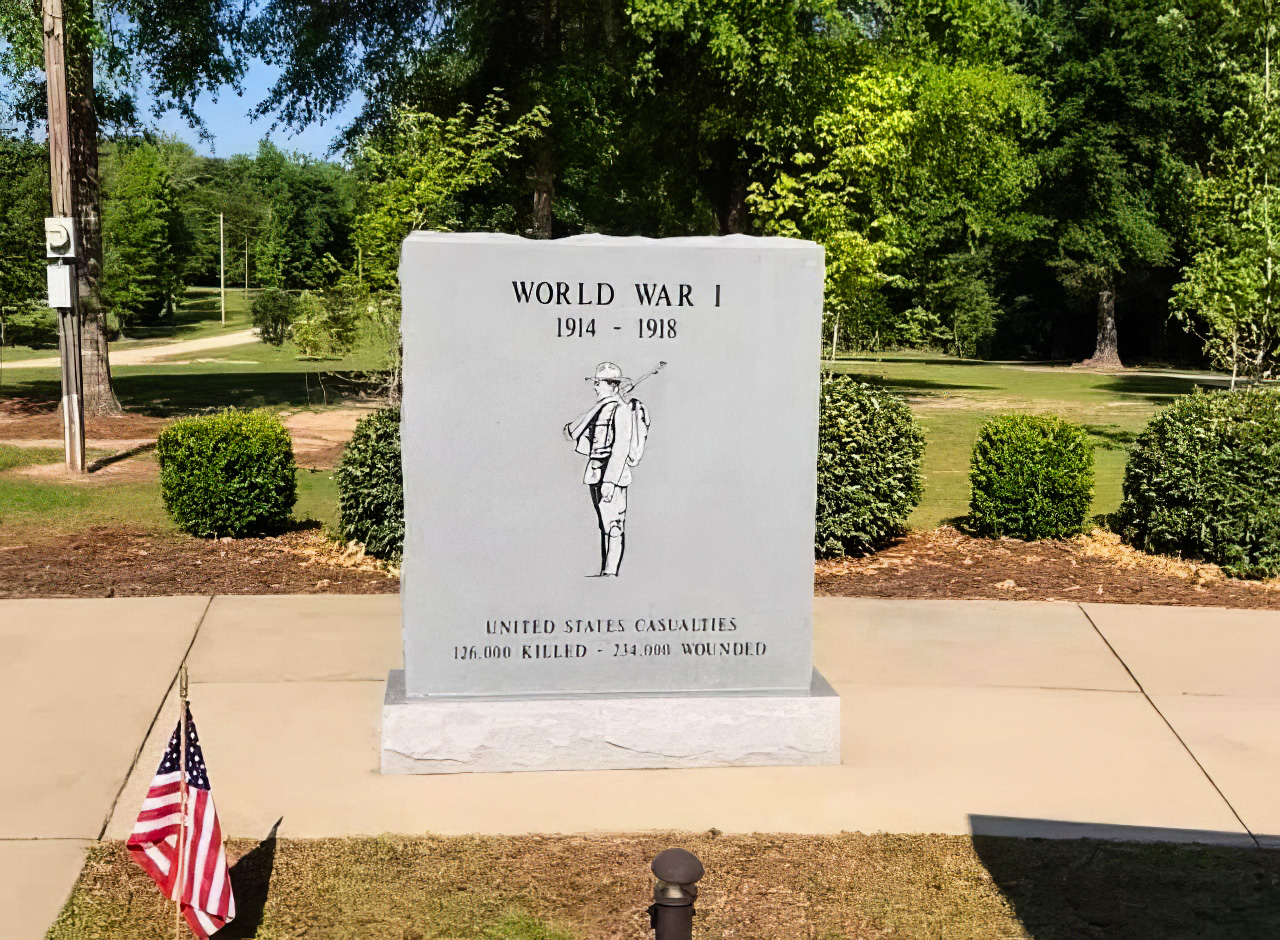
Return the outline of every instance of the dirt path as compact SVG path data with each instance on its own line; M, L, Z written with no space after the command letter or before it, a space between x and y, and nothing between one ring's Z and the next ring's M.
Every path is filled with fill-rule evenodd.
M258 338L252 328L223 335L110 351L110 361L113 366L148 364L173 356L242 345L254 342ZM57 356L39 359L21 360L9 365L14 369L37 368L56 368L60 366L60 360Z

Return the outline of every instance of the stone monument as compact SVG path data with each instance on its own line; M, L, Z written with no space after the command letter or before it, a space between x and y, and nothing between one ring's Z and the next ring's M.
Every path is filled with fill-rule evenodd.
M382 721L382 771L405 773L839 763L839 699L812 666L813 553L823 260L820 246L797 240L740 236L653 239L586 236L543 242L496 234L413 233L403 244L401 265L404 384L402 435L406 528L402 583L405 670L389 677Z

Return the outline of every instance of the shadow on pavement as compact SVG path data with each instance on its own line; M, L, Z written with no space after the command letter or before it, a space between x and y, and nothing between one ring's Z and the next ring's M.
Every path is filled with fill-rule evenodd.
M1280 852L1256 847L1243 833L1167 829L972 815L970 824L975 852L1033 940L1243 940L1247 938L1280 937Z
M236 906L236 918L216 934L218 940L244 940L255 936L262 922L275 860L277 831L282 821L282 817L273 826L269 833L257 846L241 857L229 870Z

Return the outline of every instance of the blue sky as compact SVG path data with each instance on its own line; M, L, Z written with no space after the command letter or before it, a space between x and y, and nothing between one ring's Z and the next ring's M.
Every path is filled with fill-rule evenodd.
M259 141L265 137L284 150L296 151L322 159L334 138L359 111L362 100L358 93L340 113L322 125L313 125L298 133L282 126L272 130L270 117L251 122L246 114L263 98L279 73L276 68L254 61L243 80L244 95L238 98L230 88L223 89L216 104L202 94L196 109L214 140L202 142L177 114L170 112L156 122L149 114L150 98L144 94L139 98L140 112L161 130L188 142L201 154L222 157L255 152Z

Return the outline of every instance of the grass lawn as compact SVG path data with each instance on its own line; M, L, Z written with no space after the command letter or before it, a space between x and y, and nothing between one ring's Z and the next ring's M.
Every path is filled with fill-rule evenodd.
M233 840L227 847L239 915L217 938L360 940L635 940L651 937L646 909L653 895L648 863L662 849L677 843L695 852L706 866L694 923L694 937L759 940L860 940L874 938L973 940L1157 940L1280 936L1280 852L1156 844L925 835L726 835L704 834L483 837L399 837L265 841ZM47 940L162 940L173 935L172 909L118 842L94 846L75 890Z
M227 407L320 406L339 402L352 394L351 375L371 369L376 364L369 350L358 348L342 359L326 360L301 359L291 342L277 348L258 342L196 353L199 361L182 356L173 357L176 361L112 368L115 392L125 408L155 415L175 415ZM58 372L52 369L23 369L21 365L5 366L0 397L28 397L55 402L60 394Z
M910 520L913 527L930 529L967 512L969 455L980 425L992 416L1013 411L1052 413L1087 426L1095 443L1096 483L1093 512L1104 515L1118 508L1127 446L1158 409L1199 384L1220 384L1221 378L1208 373L1093 373L1058 365L986 362L929 354L896 353L841 358L835 369L906 394L926 433L924 498ZM278 348L257 343L174 356L152 364L114 368L115 391L126 408L158 416L188 414L223 407L321 407L342 402L356 392L357 375L375 365L372 351L360 348L338 361L301 360L291 343ZM51 484L0 480L0 504L8 518L36 518L45 510L67 523L82 510L86 523L138 516L153 521L155 499L123 483L118 493L105 486L94 496L53 486L57 492L43 493ZM220 331L217 289L192 288L173 326L133 331L133 344L216 335ZM59 391L54 369L24 369L7 349L0 394L56 401ZM299 514L327 521L332 518L332 481L310 473L300 492ZM247 306L241 290L228 290L228 330L248 326Z
M0 544L38 535L42 537L74 533L95 525L124 526L158 534L173 533L177 531L164 508L158 479L114 481L67 482L0 473ZM298 491L293 516L299 522L315 521L335 531L338 521L336 484L331 470L313 471L302 469L297 473ZM19 448L0 445L0 472L20 464L6 463L12 451L35 451L39 460L25 462L61 463L61 451L46 451L42 448ZM90 450L90 460L105 453Z
M915 528L934 528L941 522L963 516L969 507L968 463L980 425L993 416L1013 412L1054 414L1087 427L1095 442L1095 513L1112 513L1119 507L1127 446L1158 410L1197 385L1217 386L1222 378L1209 373L1141 373L1099 374L1057 365L983 362L929 354L894 353L877 356L841 358L834 370L905 394L926 432L924 497L909 521Z

